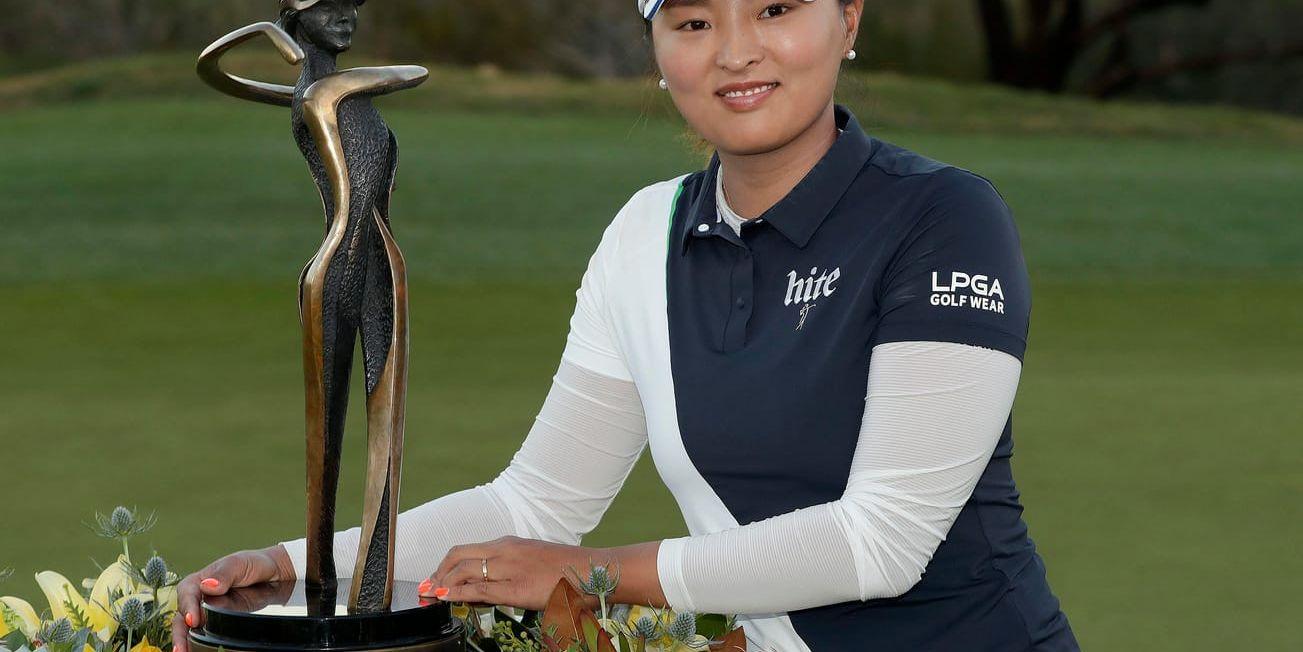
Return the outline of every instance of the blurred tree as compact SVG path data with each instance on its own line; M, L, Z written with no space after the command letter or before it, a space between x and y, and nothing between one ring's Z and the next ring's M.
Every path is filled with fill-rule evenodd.
M1096 58L1081 87L1087 94L1103 98L1115 96L1146 82L1151 82L1184 72L1214 70L1228 65L1287 59L1303 56L1303 37L1296 33L1293 40L1280 44L1263 43L1202 53L1170 53L1157 62L1141 63L1134 54L1133 26L1148 16L1178 7L1207 9L1212 0L1121 0L1091 12L1085 0L975 0L986 41L988 76L991 81L1017 87L1057 92L1066 91L1071 76L1085 55L1095 48L1106 48L1103 58Z
M866 0L855 68L963 80L989 79L1017 87L1109 97L1120 94L1172 101L1228 102L1303 113L1302 0ZM388 60L494 66L517 70L604 77L648 74L651 64L640 18L627 0L388 0L366 6L356 52ZM195 52L228 29L276 16L277 0L0 0L0 76L89 58L130 55L159 50Z

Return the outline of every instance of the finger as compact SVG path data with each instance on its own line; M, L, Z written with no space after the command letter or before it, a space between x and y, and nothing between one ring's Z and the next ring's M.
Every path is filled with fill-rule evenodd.
M442 576L430 578L429 584L422 583L423 589L420 594L427 597L439 597L439 590L450 586L455 583L461 583L469 581L473 578L483 581L480 572L480 558L474 559L464 559L458 562L450 568Z
M471 558L478 559L490 556L491 547L487 544L466 544L452 547L431 576L432 581L437 585L450 569L462 561Z
M198 583L200 578L198 573L194 573L183 579L177 586L177 600L178 606L177 615L187 627L195 627L200 625L199 617L202 611L199 607L200 593Z
M178 587L178 611L183 614L185 624L192 628L202 626L205 620L201 602L203 596L224 595L234 583L233 577L238 570L238 556L229 555L214 562L202 570L187 577Z
M449 602L461 602L513 606L514 588L514 582L502 581L487 582L479 581L480 582L465 583L454 586L449 586L447 595L439 599Z
M171 626L173 647L173 652L187 652L188 648L188 637L189 629L186 624L183 616L181 612L177 612L173 617Z
M243 556L235 555L229 555L217 561L199 573L200 577L198 587L203 594L212 596L223 595L231 588L245 585L243 580L247 574L247 562Z
M506 581L515 579L503 557L488 557L464 560L455 566L444 579L444 586L448 586L476 582L483 582Z

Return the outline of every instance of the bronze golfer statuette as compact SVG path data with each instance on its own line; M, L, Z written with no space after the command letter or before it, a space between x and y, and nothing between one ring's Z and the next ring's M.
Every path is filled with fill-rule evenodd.
M293 134L319 190L325 214L325 240L299 276L299 304L305 384L307 459L307 553L305 577L292 586L265 586L206 602L206 628L191 635L198 647L256 650L338 648L438 650L462 649L446 605L422 603L410 583L394 584L393 569L404 424L408 349L407 283L403 257L390 231L389 207L398 159L397 141L372 103L373 97L415 87L429 76L421 66L392 66L337 69L337 56L350 48L362 0L281 0L278 20L248 25L217 40L199 56L197 74L213 88L240 99L290 108ZM365 375L368 453L361 538L346 608L339 604L333 546L335 508L354 345L360 334ZM266 36L289 64L303 64L297 84L292 87L246 79L225 72L219 64L223 54L259 36ZM304 613L288 616L287 604L301 590Z

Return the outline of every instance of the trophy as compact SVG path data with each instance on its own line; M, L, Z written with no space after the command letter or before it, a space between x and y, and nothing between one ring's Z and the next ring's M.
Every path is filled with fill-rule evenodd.
M371 101L373 97L419 86L429 75L421 66L367 67L337 70L337 55L349 49L362 0L281 0L278 20L248 25L217 40L200 55L196 72L211 87L240 99L290 108L294 137L320 193L325 215L325 239L300 274L298 300L303 343L307 453L307 553L305 577L298 580L233 590L229 595L204 598L205 626L190 633L195 651L235 650L463 650L462 637L446 603L422 601L414 583L393 581L393 566L405 408L408 350L407 284L404 260L390 229L390 204L398 158L396 140ZM333 550L335 506L354 345L360 336L365 375L368 451L361 540L346 602L339 593ZM267 37L289 64L303 64L297 84L292 87L247 79L224 72L219 61L226 52L261 35Z

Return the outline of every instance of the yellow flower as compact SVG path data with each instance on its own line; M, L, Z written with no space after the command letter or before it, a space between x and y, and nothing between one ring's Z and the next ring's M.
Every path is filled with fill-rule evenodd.
M31 605L18 597L6 596L0 598L0 636L6 635L11 632L10 623L16 624L18 629L28 638L34 637L40 625L39 618Z
M111 640L117 628L117 623L113 615L110 601L114 593L126 595L137 591L126 565L126 557L120 555L117 561L105 568L93 585L87 609L92 628L100 639L107 642Z
M36 581L43 592L50 606L52 619L67 618L76 624L77 616L71 612L89 615L88 603L65 577L55 571L43 571L35 575Z
M130 652L162 652L161 648L151 645L147 637L146 637L131 648Z
M164 613L171 613L177 611L177 597L176 586L166 587L158 589L158 596L159 602L163 605Z

